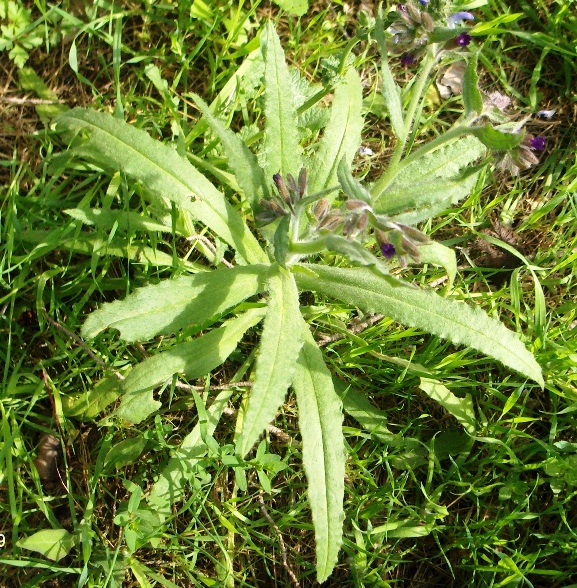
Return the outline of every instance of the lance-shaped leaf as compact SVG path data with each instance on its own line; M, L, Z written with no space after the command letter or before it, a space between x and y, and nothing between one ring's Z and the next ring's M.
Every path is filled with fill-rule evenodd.
M261 37L262 49L265 62L265 113L266 121L265 130L264 149L266 156L266 177L271 178L276 172L284 176L288 173L297 174L301 167L301 151L298 138L297 116L291 79L280 42L273 24L269 20Z
M483 100L478 85L477 63L478 61L476 54L471 54L463 79L463 98L466 114L467 116L478 115L483 111Z
M167 335L175 333L182 328L195 324L201 324L215 316L219 315L248 298L264 290L269 266L255 264L250 266L239 266L163 281L158 284L140 288L123 300L105 304L99 309L89 315L82 329L82 335L86 338L94 337L103 330L110 327L118 329L123 339L129 341L149 339L159 334Z
M304 263L302 267L314 271L314 277L308 272L295 271L294 275L301 288L320 292L358 306L366 311L385 314L405 325L420 328L453 342L478 350L537 382L543 387L541 368L514 332L510 331L500 322L491 318L480 308L444 298L435 293L408 286L390 276L381 276L366 268L337 268Z
M262 334L259 355L256 363L254 383L248 399L246 411L243 416L242 427L237 444L237 451L242 458L248 453L264 429L275 417L277 411L283 402L292 379L297 359L302 343L302 319L299 307L298 293L292 274L275 264L271 269L267 287L270 297Z
M256 157L248 148L242 139L231 130L226 128L212 113L208 105L196 94L192 94L193 99L220 140L227 158L228 165L233 172L244 195L254 212L256 211L256 205L261 198L268 198L268 190L263 170L258 164Z
M106 113L76 108L56 118L57 130L65 131L68 136L86 131L89 137L74 146L75 153L96 162L106 169L116 171L120 170L141 182L149 190L174 202L179 208L189 211L195 219L203 223L234 248L245 259L251 263L267 262L267 257L238 212L227 202L223 194L216 189L213 184L172 148L153 139L144 131L136 128Z
M350 167L361 141L361 131L363 126L362 107L362 87L358 73L351 67L336 88L329 122L326 127L317 152L312 164L309 182L309 193L314 193L337 185L337 168L342 159Z
M373 209L380 214L396 214L411 209L423 208L443 202L454 203L468 195L471 185L471 176L461 172L484 155L486 150L482 143L474 137L466 136L426 154L400 169L393 181L383 192L376 192L379 182L373 187Z
M153 399L152 390L176 373L183 373L190 378L196 378L204 376L223 363L236 348L245 332L261 320L264 313L263 309L252 309L240 316L226 322L223 326L189 342L178 344L172 348L147 359L136 366L122 383L124 395L121 405L117 412L119 416L132 423L139 423L160 407L160 402Z
M385 105L388 111L392 128L397 138L403 142L407 133L403 116L401 97L401 89L396 83L389 67L388 60L388 52L385 41L384 24L382 18L378 18L375 27L375 35L381 56L382 88L382 93Z
M353 177L349 166L342 158L337 169L337 176L341 187L348 198L360 200L370 204L372 200L371 195L368 191L357 179Z
M331 375L324 362L322 353L316 344L306 323L301 321L304 341L293 378L293 384L299 411L299 425L303 446L303 461L308 483L308 495L315 530L317 579L320 583L326 580L334 568L342 542L344 479L346 457L342 429L343 418L340 399L335 391Z

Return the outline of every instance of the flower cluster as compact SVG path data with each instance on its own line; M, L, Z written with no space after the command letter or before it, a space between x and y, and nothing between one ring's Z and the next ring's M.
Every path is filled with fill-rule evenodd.
M546 144L546 137L542 136L533 137L532 135L527 134L516 148L505 152L499 153L497 157L497 168L507 172L514 176L518 175L520 171L525 170L539 163L539 158L535 152L541 152L545 150Z
M271 223L278 218L291 214L295 215L295 205L306 195L307 189L307 171L303 167L300 172L297 180L289 173L286 177L286 183L281 174L278 173L273 176L273 180L277 188L278 193L275 199L260 199L261 210L256 216L256 219L260 226L263 226Z
M445 49L455 49L467 47L472 41L471 35L464 31L459 32L457 27L461 27L464 22L474 20L474 16L470 12L462 11L451 14L444 23L441 18L437 23L427 8L429 0L418 0L422 8L419 8L412 0L404 4L398 4L396 8L395 21L388 29L393 38L395 49L403 51L401 55L401 64L406 67L413 65L426 46L431 43L432 32L444 31L444 39L448 39L445 44Z
M400 266L405 267L411 259L417 263L421 260L418 246L429 242L429 238L423 233L417 229L394 221L387 216L375 214L370 205L362 200L350 198L344 203L344 211L340 208L332 208L328 199L322 198L313 205L313 214L317 222L316 231L320 233L341 231L343 236L351 240L358 237L362 238L371 227L374 231L375 240L384 259L391 260L396 257Z

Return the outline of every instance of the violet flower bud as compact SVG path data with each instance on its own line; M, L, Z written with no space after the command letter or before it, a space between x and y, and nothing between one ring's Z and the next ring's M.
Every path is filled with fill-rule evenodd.
M389 243L383 243L380 245L380 249L383 256L388 260L392 259L395 255L396 253L395 247L393 244Z
M400 58L400 64L406 67L411 66L416 62L416 59L413 54L409 53L403 53Z
M538 137L531 138L529 141L529 145L533 150L538 151L544 151L546 144L546 137L542 136L538 136Z
M285 182L280 173L273 174L273 180L282 199L286 203L290 205L291 201L290 198L289 191Z
M472 39L472 37L468 34L465 32L460 33L456 39L457 46L458 45L462 47L465 47L469 45Z

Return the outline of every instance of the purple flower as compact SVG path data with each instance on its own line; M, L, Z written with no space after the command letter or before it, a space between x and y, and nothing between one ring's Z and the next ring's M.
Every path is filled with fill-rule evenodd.
M419 0L421 5L426 6L429 2L429 0Z
M465 32L463 32L457 36L456 41L457 45L462 46L460 47L465 47L469 45L472 39L472 37L468 34Z
M405 53L401 55L400 59L400 63L404 66L410 66L414 64L416 60L413 54L409 53Z
M398 6L397 4L397 9L402 12L407 12L406 6L403 4L399 4Z
M447 23L449 28L454 28L458 25L460 26L464 20L473 20L476 18L469 12L461 11L453 14L447 19Z
M538 136L538 137L531 138L529 141L529 145L533 150L538 151L542 151L545 149L546 143L546 137L542 136Z
M390 243L381 243L380 248L381 252L384 257L389 260L396 254L396 250L394 245Z

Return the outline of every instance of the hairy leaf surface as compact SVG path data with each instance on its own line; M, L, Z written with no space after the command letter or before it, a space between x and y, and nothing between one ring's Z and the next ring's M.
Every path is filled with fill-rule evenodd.
M196 219L203 223L234 248L246 260L253 263L266 262L266 255L240 215L215 187L185 159L180 156L174 149L151 138L147 133L105 113L80 108L76 108L56 118L57 129L76 135L85 130L89 138L78 144L74 140L74 150L76 154L95 161L107 169L115 171L120 170L140 181L151 191L174 202L179 208L189 211Z
M467 176L459 177L462 171L484 155L486 150L482 143L473 136L465 136L448 145L439 148L422 156L400 169L390 185L381 193L378 180L371 192L374 198L373 205L376 212L382 214L393 214L402 212L408 209L429 205L442 200L444 191L446 194L444 200L450 202L455 202L467 196L470 188L459 190L459 186Z
M152 398L152 389L177 373L183 373L191 378L202 377L224 362L229 355L235 350L245 332L260 321L264 314L264 309L252 309L236 318L228 320L223 326L189 342L178 344L171 348L147 359L136 366L122 383L124 395L118 412L119 416L132 423L140 422L159 407L160 403Z
M299 411L299 428L301 433L303 446L303 461L308 483L308 495L315 529L317 581L322 582L332 573L342 542L344 479L346 457L342 429L343 418L340 399L335 391L331 375L326 366L322 354L310 332L308 325L301 320L304 339L293 378L293 388L295 392Z
M362 85L358 74L351 66L345 75L344 79L336 88L329 122L325 130L318 150L312 164L309 183L309 194L338 185L337 174L337 168L342 159L350 167L361 141L361 132L364 120L362 116Z
M82 329L83 338L92 338L106 328L115 328L119 330L122 338L128 341L149 339L159 334L167 335L175 333L182 328L195 324L200 324L224 312L251 296L264 290L269 266L255 264L250 266L239 266L163 281L158 284L140 288L123 300L105 304L99 309L89 315Z
M262 48L265 61L265 112L266 120L264 146L266 157L266 177L271 178L275 173L280 173L284 176L288 173L297 174L301 166L301 150L298 137L297 115L291 83L291 79L280 42L272 21L268 22L261 37Z
M256 156L250 151L242 139L231 130L226 128L212 113L208 105L198 96L193 93L192 97L215 133L221 141L230 168L234 173L236 179L246 199L254 212L260 198L268 198L268 190L263 170L258 164Z
M291 381L302 342L301 316L297 289L292 274L275 264L271 269L267 287L270 297L266 316L263 326L259 355L256 363L254 384L249 396L246 411L243 417L242 428L237 444L239 456L243 457L248 453L264 429L275 417L277 411L282 404Z
M313 271L316 278L305 272L294 272L300 288L314 290L356 305L366 311L383 313L406 325L421 328L457 344L466 345L496 359L511 368L543 385L543 380L540 367L515 333L509 330L500 322L491 318L480 308L444 298L432 291L426 291L406 285L390 276L380 276L366 268L345 269L311 264L301 265Z

